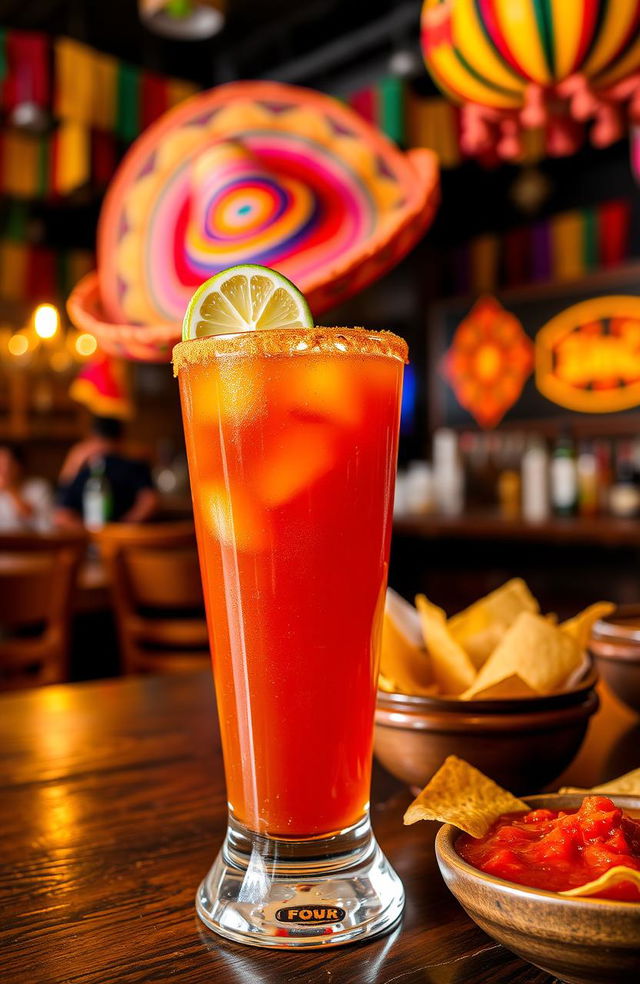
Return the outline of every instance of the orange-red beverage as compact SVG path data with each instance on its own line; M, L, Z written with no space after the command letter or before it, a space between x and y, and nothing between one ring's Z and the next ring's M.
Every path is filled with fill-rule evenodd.
M176 348L174 359L179 378L197 534L213 660L229 805L232 816L250 830L280 838L322 837L353 825L366 814L369 796L379 639L387 574L403 366L407 346L389 333L371 334L363 330L319 328L248 332L187 341Z

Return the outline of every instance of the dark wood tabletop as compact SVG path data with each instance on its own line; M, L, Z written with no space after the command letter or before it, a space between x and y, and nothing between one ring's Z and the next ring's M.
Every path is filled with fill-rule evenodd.
M403 922L391 934L364 944L308 952L255 950L221 940L201 925L193 909L196 887L213 860L224 835L226 808L220 746L209 674L195 676L134 679L59 686L0 698L0 981L4 984L207 984L533 984L550 984L551 978L514 957L475 927L442 884L433 853L434 824L418 824L405 829L401 819L411 795L377 767L374 776L372 817L377 838L406 885L407 904ZM638 720L607 697L570 776L578 783L593 782L640 764Z

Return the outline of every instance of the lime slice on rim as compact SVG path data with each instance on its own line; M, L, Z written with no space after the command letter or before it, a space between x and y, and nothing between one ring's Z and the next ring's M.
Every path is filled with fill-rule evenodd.
M188 306L183 322L182 339L186 340L220 334L269 329L296 328L313 328L314 322L310 309L302 293L286 278L274 270L256 265L241 265L224 270L203 283L195 292Z

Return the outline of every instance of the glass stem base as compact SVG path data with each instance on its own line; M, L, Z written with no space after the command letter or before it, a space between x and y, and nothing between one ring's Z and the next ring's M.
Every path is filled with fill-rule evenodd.
M230 816L226 838L217 859L200 886L196 898L197 914L208 927L224 937L249 945L278 948L321 947L362 940L389 930L400 918L404 907L404 890L401 882L377 844L367 815L357 824L328 837L294 841L255 834Z

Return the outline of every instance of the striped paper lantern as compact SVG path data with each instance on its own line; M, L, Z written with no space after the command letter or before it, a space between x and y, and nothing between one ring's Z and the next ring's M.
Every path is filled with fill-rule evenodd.
M513 158L521 151L521 130L546 125L548 150L553 153L573 153L581 139L581 123L593 119L592 141L603 146L623 135L625 117L640 117L640 0L424 0L420 33L426 65L437 84L452 99L463 106L463 145L466 152L479 155L494 147L502 157Z

